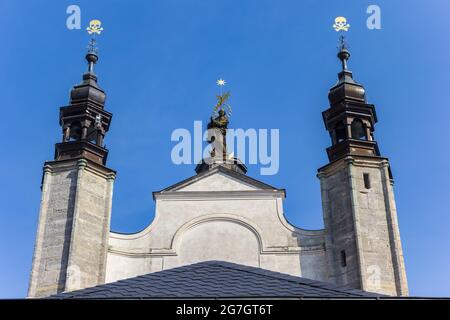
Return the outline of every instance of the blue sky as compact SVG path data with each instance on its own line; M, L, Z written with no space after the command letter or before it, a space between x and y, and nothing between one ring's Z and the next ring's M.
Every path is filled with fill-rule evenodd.
M349 64L356 80L365 85L369 102L376 105L379 122L374 133L382 153L390 159L393 171L400 228L411 295L424 296L450 296L450 232L449 185L450 52L449 33L450 3L446 1L300 1L238 0L92 1L24 1L0 0L0 85L2 121L0 135L0 297L25 297L27 289L39 208L42 164L53 157L55 143L62 138L57 116L59 107L67 104L71 87L79 82L86 68L84 58L88 37L84 29L91 18L101 19L105 29L99 40L100 59L96 69L100 84L107 94L106 109L114 114L111 129L105 140L109 151L108 166L118 171L113 200L112 227L114 231L131 232L143 229L153 218L154 206L151 193L195 174L193 165L176 166L171 163L171 132L177 128L193 129L193 120L207 121L215 101L216 79L222 77L228 81L233 111L231 126L237 128L280 128L280 172L273 176L259 176L259 166L249 166L249 175L286 190L285 212L289 221L302 228L314 229L323 227L319 184L315 170L328 162L325 149L331 143L322 123L321 112L328 107L327 90L335 83L340 66L336 56L337 34L331 27L335 16L342 15L348 18L351 28L347 35L352 55ZM66 25L66 9L71 3L81 6L82 30L67 30ZM366 26L366 7L375 3L381 7L382 30L369 30Z

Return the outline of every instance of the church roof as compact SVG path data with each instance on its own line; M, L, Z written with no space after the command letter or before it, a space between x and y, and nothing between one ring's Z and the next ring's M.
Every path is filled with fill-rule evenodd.
M375 298L381 295L348 288L344 288L328 283L307 279L258 268L220 261L207 261L165 270L80 290L58 294L50 297L58 299L150 299L173 298L289 298Z

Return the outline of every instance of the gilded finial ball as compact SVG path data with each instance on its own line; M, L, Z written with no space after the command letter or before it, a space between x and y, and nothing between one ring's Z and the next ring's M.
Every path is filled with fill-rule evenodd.
M337 55L338 57L341 61L344 60L348 60L350 56L350 53L344 46L338 53Z
M97 54L96 54L92 52L88 52L86 55L86 61L87 59L88 63L92 63L91 62L95 64L98 60L98 58Z

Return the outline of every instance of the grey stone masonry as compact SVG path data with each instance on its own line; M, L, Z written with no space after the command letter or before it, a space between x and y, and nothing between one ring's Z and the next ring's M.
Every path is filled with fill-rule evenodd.
M408 290L393 191L393 182L389 175L389 163L386 158L378 157L348 156L339 160L335 161L320 169L318 174L321 184L322 199L326 237L327 261L330 280L338 285L347 286L367 291L399 296L408 295Z
M43 297L62 292L76 290L105 283L106 257L108 244L113 186L115 175L114 171L85 159L73 159L75 160L53 161L45 162L39 219L35 245L28 297Z

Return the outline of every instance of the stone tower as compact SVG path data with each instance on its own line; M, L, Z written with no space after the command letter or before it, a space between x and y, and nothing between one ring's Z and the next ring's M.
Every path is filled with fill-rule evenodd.
M330 134L332 144L327 150L329 163L317 171L320 179L326 236L327 263L330 280L337 284L391 295L408 295L408 290L393 190L393 179L388 159L381 155L374 137L374 126L377 121L374 105L366 103L365 88L353 80L352 73L347 67L347 60L351 56L342 37L338 57L342 63L342 70L338 75L338 83L331 88L328 97L331 106L322 113L325 126Z
M86 58L88 62L88 72L83 75L83 81L71 90L69 106L60 107L60 123L63 134L62 142L55 145L55 156L53 161L46 162L44 166L40 211L28 295L30 297L41 297L65 291L69 291L104 283L109 232L113 184L115 172L105 166L108 152L103 143L104 137L109 128L112 114L104 110L105 92L97 85L97 77L92 69L98 58L94 42L91 42Z

